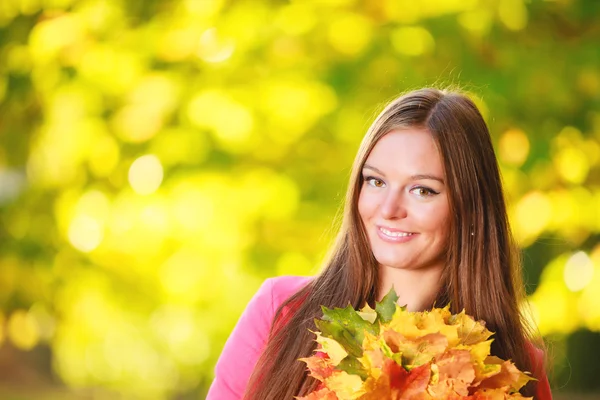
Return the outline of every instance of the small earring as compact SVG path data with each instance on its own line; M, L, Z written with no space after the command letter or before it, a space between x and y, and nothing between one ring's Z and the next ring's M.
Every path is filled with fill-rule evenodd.
M470 236L474 236L474 232L469 233L472 235Z

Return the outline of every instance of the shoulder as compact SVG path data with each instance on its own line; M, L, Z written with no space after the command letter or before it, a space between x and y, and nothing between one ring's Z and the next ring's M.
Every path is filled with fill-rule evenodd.
M273 305L275 310L286 300L310 283L315 278L310 276L282 276L278 277L267 279L263 285L263 287L270 287Z
M545 355L544 351L536 346L532 343L528 341L527 344L527 351L530 359L531 359L534 370L531 372L538 373L544 371L545 361Z
M545 352L541 349L537 347L532 343L528 341L527 346L528 354L532 362L533 371L531 371L537 380L536 389L536 394L535 398L541 400L552 400L552 394L545 368L546 358Z
M265 328L270 326L276 311L285 301L312 281L313 277L293 276L281 276L279 277L269 278L264 281L248 304L244 314L248 314L252 317L243 319L250 321L255 318L260 321L263 321Z
M215 378L211 386L207 399L231 400L242 398L247 384L255 365L266 345L275 313L282 303L310 282L314 278L295 276L282 276L280 277L266 279L247 305L227 341L220 356L215 369Z

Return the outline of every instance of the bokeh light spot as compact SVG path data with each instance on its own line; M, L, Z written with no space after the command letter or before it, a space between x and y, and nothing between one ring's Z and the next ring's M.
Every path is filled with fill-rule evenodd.
M531 297L532 309L535 313L534 318L539 316L538 325L541 334L546 335L552 333L562 333L567 334L572 332L579 325L579 317L576 311L576 304L573 299L569 297L569 291L565 288L563 283L552 281L547 281L540 285L536 291Z
M209 90L200 93L193 98L189 104L188 109L188 115L191 121L197 126L203 128L209 128L220 144L228 150L235 152L244 151L251 142L254 123L254 117L248 108L234 100L226 94L220 91L214 90Z
M162 125L162 119L160 115L145 108L140 106L127 106L119 111L115 116L113 120L114 125L119 137L125 141L136 143L147 141L155 135Z
M364 51L370 42L372 34L372 22L367 18L358 14L348 13L339 16L333 21L329 29L329 40L334 49L343 54L350 55L356 55Z
M304 79L281 79L272 81L264 87L261 99L263 111L269 116L273 126L268 132L271 140L279 144L290 144L295 142L323 116L333 111L337 105L337 95L331 87L321 82Z
M516 238L521 245L529 245L541 233L551 220L552 212L552 204L548 196L541 192L534 191L527 194L520 200L516 207L515 217L513 223Z
M235 43L233 39L223 37L217 32L216 28L211 28L207 30L200 36L197 54L203 60L210 63L219 63L228 60L232 55L235 49Z
M142 156L135 160L130 167L128 176L130 185L135 192L142 195L146 195L154 193L160 186L163 179L163 168L159 159L155 156L150 154Z
M211 17L215 15L220 11L223 6L225 2L224 0L206 0L202 1L194 0L183 0L182 3L188 13L193 16L200 18L206 18Z
M315 12L314 11L309 4L302 2L296 2L285 6L280 9L276 17L275 22L282 31L290 35L300 35L309 32L314 26L316 22Z
M95 219L86 215L79 215L73 219L69 227L68 234L69 241L74 247L83 252L89 252L97 248L103 237L103 232L101 224Z
M393 31L391 35L391 41L394 48L399 54L410 56L419 56L431 52L435 46L435 42L433 36L424 28L416 26L412 27L401 27Z
M463 13L458 16L458 20L461 25L470 32L482 36L488 33L492 25L493 21L493 17L488 9L479 8L477 9L471 10Z
M55 18L49 18L36 25L30 35L30 47L34 60L42 64L54 57L63 49L73 44L80 39L84 31L83 25L76 15L66 13Z
M10 315L7 332L12 343L17 347L23 350L29 350L36 346L39 340L39 332L34 318L29 313L24 310L17 310Z
M584 182L589 172L590 165L585 153L581 149L573 147L567 147L560 150L553 160L560 176L569 183L580 184Z
M584 251L579 251L571 256L565 264L564 273L564 280L567 288L573 292L577 292L585 288L592 280L594 273L594 264L588 255Z
M508 29L515 31L523 30L527 25L528 19L528 12L523 0L500 0L498 7L498 14L499 18Z
M522 165L525 161L529 153L530 146L529 141L526 135L522 130L516 129L510 129L501 136L499 143L499 153L501 160L511 165L518 166Z

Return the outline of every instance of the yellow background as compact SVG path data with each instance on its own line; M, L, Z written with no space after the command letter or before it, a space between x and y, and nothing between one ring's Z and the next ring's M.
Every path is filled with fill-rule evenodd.
M226 338L244 307L263 279L274 275L315 273L336 229L334 218L343 200L349 169L361 137L382 106L402 91L429 85L458 85L474 95L490 127L503 173L515 236L524 250L525 275L533 319L549 342L555 392L599 393L600 313L600 63L600 2L567 0L380 0L231 1L219 0L4 0L0 1L0 375L0 394L21 399L80 398L203 399L212 378L212 369Z

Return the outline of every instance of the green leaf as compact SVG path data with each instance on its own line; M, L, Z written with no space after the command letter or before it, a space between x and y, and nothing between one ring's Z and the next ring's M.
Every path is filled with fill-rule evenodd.
M316 325L322 333L323 336L331 338L337 341L351 356L359 357L363 355L362 344L365 332L375 335L379 332L379 327L365 320L349 305L345 308L339 308L329 309L322 306L323 316L322 320L315 320Z
M369 374L361 363L354 357L347 357L338 364L336 368L343 371L348 372L346 373L360 376L363 381L366 380Z
M315 323L317 327L321 332L322 336L330 338L336 341L351 355L359 358L362 354L361 343L346 329L338 323L315 319Z
M393 287L392 287L388 293L384 297L381 302L376 303L375 311L377 312L379 322L384 323L391 321L396 309L398 297Z

